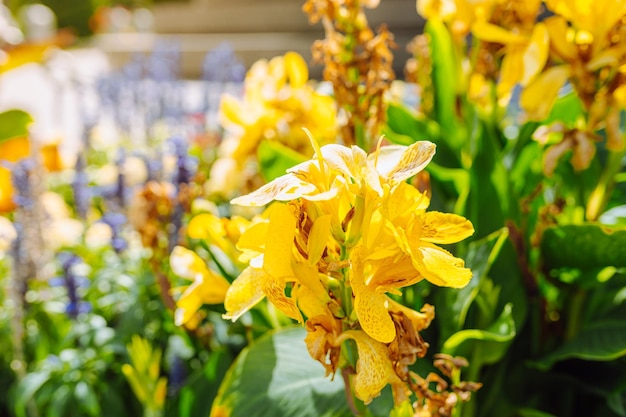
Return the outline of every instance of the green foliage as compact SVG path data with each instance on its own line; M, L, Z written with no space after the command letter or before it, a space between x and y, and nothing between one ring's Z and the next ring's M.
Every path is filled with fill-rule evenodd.
M323 367L309 356L304 342L305 330L300 326L281 330L264 336L241 352L226 375L212 409L211 416L227 415L231 417L243 416L249 417L275 415L280 416L347 416L351 415L345 399L344 386L340 376L331 381L325 374Z
M0 144L6 141L17 137L28 136L28 129L33 120L31 116L24 111L15 109L6 111L0 113Z

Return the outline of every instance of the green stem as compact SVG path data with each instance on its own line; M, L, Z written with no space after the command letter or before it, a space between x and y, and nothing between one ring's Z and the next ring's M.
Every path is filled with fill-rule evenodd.
M626 148L619 151L610 151L608 159L604 170L602 173L598 183L592 192L587 203L586 212L586 220L593 221L597 220L604 210L609 199L610 195L615 183L616 174L618 174L621 169L623 156L626 154Z
M570 340L577 335L581 325L584 303L587 294L586 290L582 289L578 289L573 295L570 300L569 307L569 312L567 320L566 335L565 333L566 340Z

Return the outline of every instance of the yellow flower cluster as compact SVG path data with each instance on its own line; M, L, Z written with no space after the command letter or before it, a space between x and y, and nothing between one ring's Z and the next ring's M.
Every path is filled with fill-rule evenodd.
M254 165L259 145L264 140L275 141L301 153L309 151L307 138L301 127L308 127L322 141L326 143L333 141L336 136L336 110L332 97L317 92L308 80L308 67L302 56L294 52L289 52L282 56L278 56L268 60L262 59L254 63L247 73L244 83L244 94L241 100L229 94L223 95L220 107L221 124L225 130L224 139L218 150L218 159L212 169L208 186L211 192L229 198L246 189L250 190L255 188L246 187L246 183L255 183L253 177L258 173Z
M565 152L572 150L574 154L572 164L576 170L586 169L595 155L595 142L601 139L594 133L605 128L607 150L622 151L625 145L620 129L620 113L626 106L626 0L503 0L417 0L417 12L429 19L438 19L446 23L464 60L470 57L465 66L470 69L467 97L492 111L490 83L497 82L496 92L499 104L506 107L516 84L522 86L520 104L529 119L540 121L548 117L563 86L569 83L580 99L587 115L584 125L570 130L561 125L550 128L550 132L561 133L562 140L546 154L546 173L550 175L557 161ZM472 42L472 51L466 54L466 37L469 33L480 42ZM547 140L543 132L537 137L542 141ZM548 17L542 17L548 9Z
M427 347L415 333L427 327L434 316L433 307L427 305L418 313L394 301L388 294L401 295L400 289L425 279L436 285L459 288L466 285L473 274L464 266L464 262L437 245L455 243L473 234L472 224L464 218L453 214L426 211L430 199L405 181L425 168L435 154L435 144L423 140L410 146L379 146L375 152L368 154L360 148L331 144L320 147L311 139L316 150L314 158L292 168L284 175L249 194L234 199L231 203L246 206L269 206L261 220L253 222L241 235L236 247L243 252L240 258L249 264L226 291L224 303L226 311L225 318L236 320L265 297L286 315L300 322L306 322L307 333L306 342L311 356L321 362L330 374L342 365L341 347L349 338L355 342L358 354L353 385L355 395L368 404L390 382L397 397L404 397L407 389L403 384L408 375L408 366Z

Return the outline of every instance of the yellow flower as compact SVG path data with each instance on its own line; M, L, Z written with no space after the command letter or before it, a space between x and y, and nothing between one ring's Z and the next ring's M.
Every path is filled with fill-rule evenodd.
M279 56L269 60L260 60L254 63L247 74L244 83L244 95L241 100L231 95L223 95L220 107L221 122L225 129L225 137L218 151L220 159L228 159L229 174L225 181L209 181L209 187L211 191L230 197L241 190L246 180L257 174L256 169L250 169L250 162L256 158L258 148L261 142L265 140L278 142L300 153L309 152L308 140L301 128L307 126L324 144L333 141L336 136L336 113L332 97L318 93L308 81L308 67L304 59L296 52L288 52L283 56ZM211 171L211 177L223 178L224 164L219 164Z
M398 316L408 318L400 324L402 334L427 327L433 316L432 309L423 314L402 308L386 294L401 294L401 289L425 279L437 285L463 287L472 276L462 261L436 245L455 243L471 235L474 229L469 221L457 215L426 211L430 200L405 181L423 170L434 156L436 145L425 140L409 146L381 146L369 155L360 148L331 144L320 147L311 139L315 152L313 158L292 168L284 175L248 194L231 200L232 205L263 206L274 202L267 210L266 219L252 224L240 237L237 247L242 253L240 261L250 263L228 290L225 301L226 317L235 320L265 297L288 316L298 321L306 321L307 334L306 343L311 356L321 362L329 373L334 373L339 363L339 348L346 339L354 339L358 353L353 391L362 401L369 402L389 383L402 384L389 356L389 345L397 339ZM402 358L404 367L412 356ZM411 342L402 335L401 343Z
M571 83L589 114L588 124L592 130L599 128L611 112L613 107L621 107L620 88L623 84L623 66L626 62L626 52L624 48L623 30L626 13L626 0L580 0L574 1L548 0L545 5L556 14L544 21L548 32L555 65L537 77L522 93L521 103L531 119L540 120L548 116L560 89L567 81ZM620 149L623 145L622 139L612 134L607 143L611 149Z
M173 250L170 256L170 266L174 274L182 278L193 281L190 286L175 289L178 291L184 291L176 303L177 307L175 314L175 323L178 325L190 325L203 304L220 304L224 302L225 296L229 286L228 280L216 274L208 268L204 261L193 251L177 245Z

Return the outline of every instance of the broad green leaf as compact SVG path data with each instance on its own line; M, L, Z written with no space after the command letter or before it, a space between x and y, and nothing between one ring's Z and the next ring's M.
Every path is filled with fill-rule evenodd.
M591 224L583 225L567 225L547 228L543 234L541 242L541 255L545 267L552 268L567 267L585 269L600 268L608 266L619 267L626 267L626 229L613 229Z
M0 113L0 144L5 141L9 140L16 137L28 136L28 128L33 120L29 114L21 110L14 109L6 111Z
M26 407L27 403L32 399L34 395L50 378L49 372L45 371L40 371L38 372L30 373L21 380L16 390L15 412L17 417L27 417Z
M346 416L352 415L346 403L343 381L339 375L333 379L326 377L323 366L311 358L304 342L306 331L303 327L290 327L264 336L242 351L226 375L212 408L211 416L248 417L283 416L315 417Z
M258 150L258 158L262 175L266 181L270 181L286 173L286 170L294 166L299 163L306 161L307 157L288 147L278 142L265 140L260 143Z
M442 347L442 352L452 355L468 356L472 353L472 366L481 366L476 362L477 358L481 364L489 364L497 362L505 353L509 342L515 337L516 333L515 324L512 317L512 304L506 304L499 318L485 330L477 329L467 329L459 331L448 338L444 343Z
M214 400L217 394L220 382L222 381L232 361L231 355L225 350L217 350L212 352L210 357L203 369L191 375L181 390L180 396L179 411L178 415L181 417L205 417L209 415Z
M610 361L626 355L626 322L622 320L618 321L607 321L594 323L583 329L573 338L562 345L550 354L534 364L540 369L547 370L555 363L567 359L576 358L594 361Z

